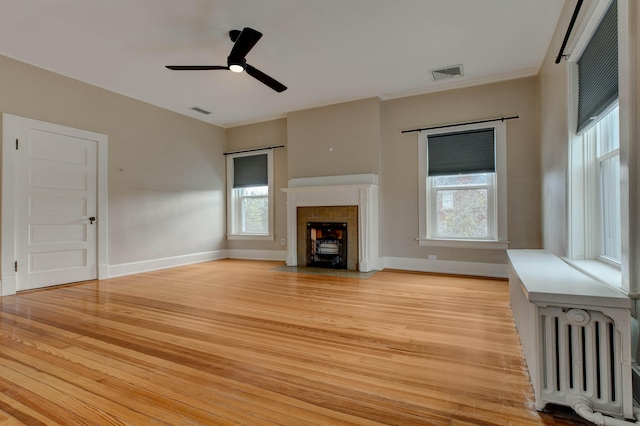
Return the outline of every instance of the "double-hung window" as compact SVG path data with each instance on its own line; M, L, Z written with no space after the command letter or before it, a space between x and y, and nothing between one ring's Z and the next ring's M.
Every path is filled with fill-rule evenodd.
M271 150L263 151L227 155L228 225L228 239L273 239L273 177L272 166L273 162Z
M619 268L622 256L621 223L620 127L618 99L618 26L617 1L613 0L608 6L577 60L573 64L573 92L577 95L574 100L576 105L574 134L570 144L570 213L569 256L577 266L613 285L620 285L619 271L614 273L597 265L602 262Z
M419 139L420 236L418 240L421 245L478 248L506 248L506 130L504 122L457 126L454 131L433 130L421 133Z

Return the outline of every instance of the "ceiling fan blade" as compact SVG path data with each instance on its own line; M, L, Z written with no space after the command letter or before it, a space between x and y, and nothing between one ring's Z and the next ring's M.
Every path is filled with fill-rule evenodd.
M166 68L173 70L183 71L187 70L188 71L192 71L213 70L226 70L230 69L226 66L208 65L191 65L193 66L187 65L167 65Z
M268 75L248 64L246 64L245 70L248 74L274 90L278 92L283 92L288 88Z
M245 58L248 53L255 45L262 36L262 33L246 26L239 35L230 53L229 58L237 59L240 60Z

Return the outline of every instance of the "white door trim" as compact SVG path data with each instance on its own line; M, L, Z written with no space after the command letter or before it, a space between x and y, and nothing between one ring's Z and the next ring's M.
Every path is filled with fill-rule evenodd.
M107 209L107 189L108 137L105 135L73 128L3 113L2 118L2 187L0 216L1 220L0 231L0 296L16 294L17 285L15 268L16 252L16 194L16 141L18 137L20 127L27 127L52 132L70 135L81 138L95 140L98 146L97 183L97 253L98 279L106 279L108 273L107 240L107 228L108 224Z

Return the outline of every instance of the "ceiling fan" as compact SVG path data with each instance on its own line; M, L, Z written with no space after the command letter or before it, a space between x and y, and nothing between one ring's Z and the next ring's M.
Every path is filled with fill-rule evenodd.
M234 45L227 59L227 66L211 65L168 65L165 67L172 70L185 71L220 70L230 70L238 73L245 71L250 75L269 87L278 92L283 92L287 87L261 71L246 63L245 57L263 35L263 34L249 27L245 27L242 31L238 30L231 30L229 33L230 38Z

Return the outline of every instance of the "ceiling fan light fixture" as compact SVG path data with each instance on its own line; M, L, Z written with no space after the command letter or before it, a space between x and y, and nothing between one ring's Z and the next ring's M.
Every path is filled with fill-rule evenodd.
M229 35L234 44L229 56L227 58L227 66L215 65L167 65L166 67L172 70L183 71L210 70L229 70L236 73L241 73L245 70L248 75L254 78L277 92L282 92L288 88L282 84L263 72L246 63L245 57L258 41L262 37L262 33L246 26L242 31L236 30L231 30Z

